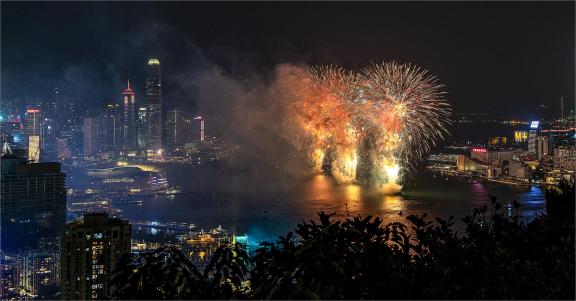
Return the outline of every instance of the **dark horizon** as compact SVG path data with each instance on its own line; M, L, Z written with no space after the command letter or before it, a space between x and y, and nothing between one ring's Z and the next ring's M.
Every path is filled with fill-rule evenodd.
M164 100L168 108L176 105L194 108L200 94L194 80L197 73L214 68L248 86L269 81L275 66L282 63L301 64L337 64L357 69L371 62L389 61L410 62L427 69L446 85L447 97L457 112L474 111L490 112L498 116L531 118L543 103L557 116L560 111L560 97L564 97L565 109L574 107L574 2L410 2L318 3L254 2L250 3L148 2L2 2L2 100L29 97L51 98L53 88L58 86L64 95L77 96L93 106L107 102L120 102L121 92L129 77L135 87L137 103L142 103L146 62L149 57L159 57L162 65Z

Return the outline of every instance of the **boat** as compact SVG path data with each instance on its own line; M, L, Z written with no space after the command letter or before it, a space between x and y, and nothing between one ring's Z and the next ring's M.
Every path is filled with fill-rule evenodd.
M169 195L180 193L181 191L180 187L176 186L168 186L170 187L166 188L165 193Z

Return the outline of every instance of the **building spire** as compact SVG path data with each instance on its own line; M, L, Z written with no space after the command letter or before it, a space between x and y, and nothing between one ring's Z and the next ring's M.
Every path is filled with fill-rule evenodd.
M130 81L128 77L127 84L127 88L130 89L131 89L130 86Z

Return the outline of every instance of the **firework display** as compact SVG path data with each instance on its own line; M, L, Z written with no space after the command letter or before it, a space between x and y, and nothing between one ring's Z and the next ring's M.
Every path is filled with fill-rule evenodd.
M412 171L416 163L426 155L437 140L442 139L447 133L446 127L450 122L451 107L443 97L442 86L435 77L428 75L427 71L410 64L391 63L373 64L357 73L335 66L310 67L299 80L295 90L295 99L288 105L289 117L301 131L299 148L307 153L311 165L319 171L330 172L340 183L363 182L385 193L395 193L401 189L401 178Z

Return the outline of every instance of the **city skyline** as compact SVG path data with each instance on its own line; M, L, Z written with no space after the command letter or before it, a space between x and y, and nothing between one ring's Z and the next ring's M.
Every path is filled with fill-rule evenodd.
M565 2L542 5L537 2L521 3L512 8L499 3L433 3L423 6L416 3L378 3L357 5L348 12L342 3L327 7L333 17L326 17L317 6L309 4L276 4L239 6L238 11L253 18L245 19L223 4L197 4L190 2L178 7L174 4L159 6L153 3L131 6L128 13L122 5L109 3L86 3L62 6L58 12L51 6L8 3L3 11L2 60L2 99L31 96L51 98L54 86L70 96L80 96L85 103L100 104L118 99L113 92L123 89L126 78L131 78L137 95L145 95L145 61L156 56L163 62L165 91L170 91L164 97L167 108L199 109L206 105L203 76L215 67L223 75L242 85L262 85L270 79L271 71L279 64L338 64L353 68L360 68L371 62L394 60L404 63L410 62L425 67L446 85L449 99L456 111L488 111L508 117L533 118L538 107L544 103L555 114L560 114L560 97L568 108L574 103L574 30L574 22L569 13L574 3ZM66 10L80 26L68 27L65 20L50 23L47 33L40 35L38 29L13 17L17 15L42 20L38 12L43 9L56 15ZM44 53L53 54L51 61L28 55L24 61L22 51L15 53L10 50L31 41L44 44ZM298 23L284 15L278 15L280 9L300 12ZM85 40L95 33L100 39L112 39L105 45L92 45L95 39ZM391 26L402 15L410 16L406 26ZM266 26L274 15L284 21L284 26ZM61 36L76 37L55 43L42 43L48 39L59 41ZM337 32L341 32L351 42L341 43ZM371 16L359 20L353 19L362 12ZM94 15L107 15L90 25ZM202 29L207 24L216 24L207 31ZM514 11L516 16L513 23L508 19ZM74 43L74 48L66 47L66 43ZM197 17L187 19L184 13ZM458 22L459 26L451 27L452 22ZM211 15L212 21L202 15ZM376 21L376 15L385 21ZM323 26L314 26L318 20Z

